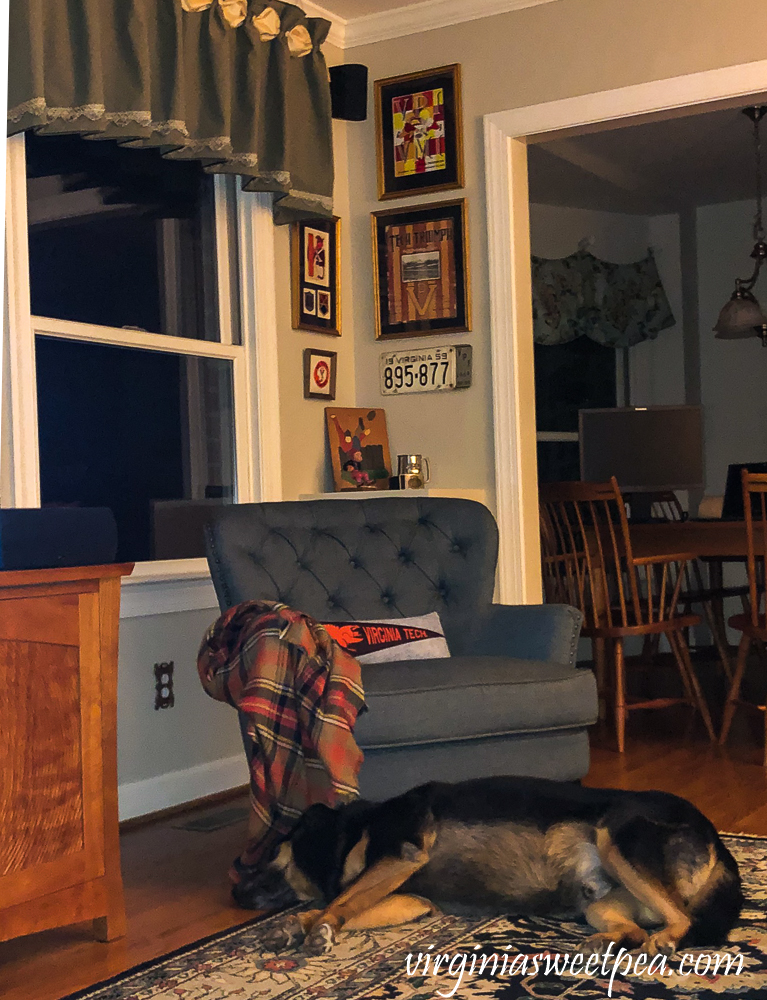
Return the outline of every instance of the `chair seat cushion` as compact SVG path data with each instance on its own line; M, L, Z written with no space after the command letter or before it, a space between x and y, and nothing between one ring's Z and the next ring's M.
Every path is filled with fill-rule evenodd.
M591 671L548 662L493 656L459 656L450 658L362 665L362 678L368 710L357 718L355 737L363 749L452 741L498 735L569 729L586 726L596 721L595 679Z

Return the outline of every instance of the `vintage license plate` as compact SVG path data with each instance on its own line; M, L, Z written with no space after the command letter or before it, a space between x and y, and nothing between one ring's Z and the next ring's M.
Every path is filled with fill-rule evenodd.
M381 394L387 395L449 390L470 385L470 368L471 348L464 345L455 346L420 349L396 352L385 352L380 358ZM458 360L462 361L461 369L465 369L467 351L469 372L467 381L465 371L459 372Z

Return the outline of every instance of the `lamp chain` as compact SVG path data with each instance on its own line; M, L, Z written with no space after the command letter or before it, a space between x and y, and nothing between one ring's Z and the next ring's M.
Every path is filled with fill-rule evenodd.
M761 160L760 115L755 115L754 122L754 137L756 172L756 212L754 223L753 234L755 241L760 242L764 240L765 233L763 225L762 204L762 179Z

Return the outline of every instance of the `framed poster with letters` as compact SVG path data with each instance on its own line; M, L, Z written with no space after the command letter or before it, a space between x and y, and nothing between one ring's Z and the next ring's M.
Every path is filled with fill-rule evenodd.
M378 183L378 200L464 187L460 65L454 64L416 73L375 81L375 92Z
M301 220L291 226L292 316L292 328L336 335L341 333L340 312L339 247L340 235L340 218Z
M469 272L467 234L466 200L431 204L414 208L387 210L372 214L372 229L376 326L376 338L383 339L470 330Z
M303 354L304 382L304 397L330 400L334 400L336 395L336 375L337 353L318 350L311 348L305 348Z

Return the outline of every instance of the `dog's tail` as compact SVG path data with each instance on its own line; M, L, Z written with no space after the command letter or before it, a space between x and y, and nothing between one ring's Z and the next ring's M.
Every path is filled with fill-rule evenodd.
M707 879L703 885L687 903L688 911L692 922L689 930L680 943L679 947L718 946L725 944L728 935L737 922L744 902L741 880L736 862L716 833L713 845L713 862Z

